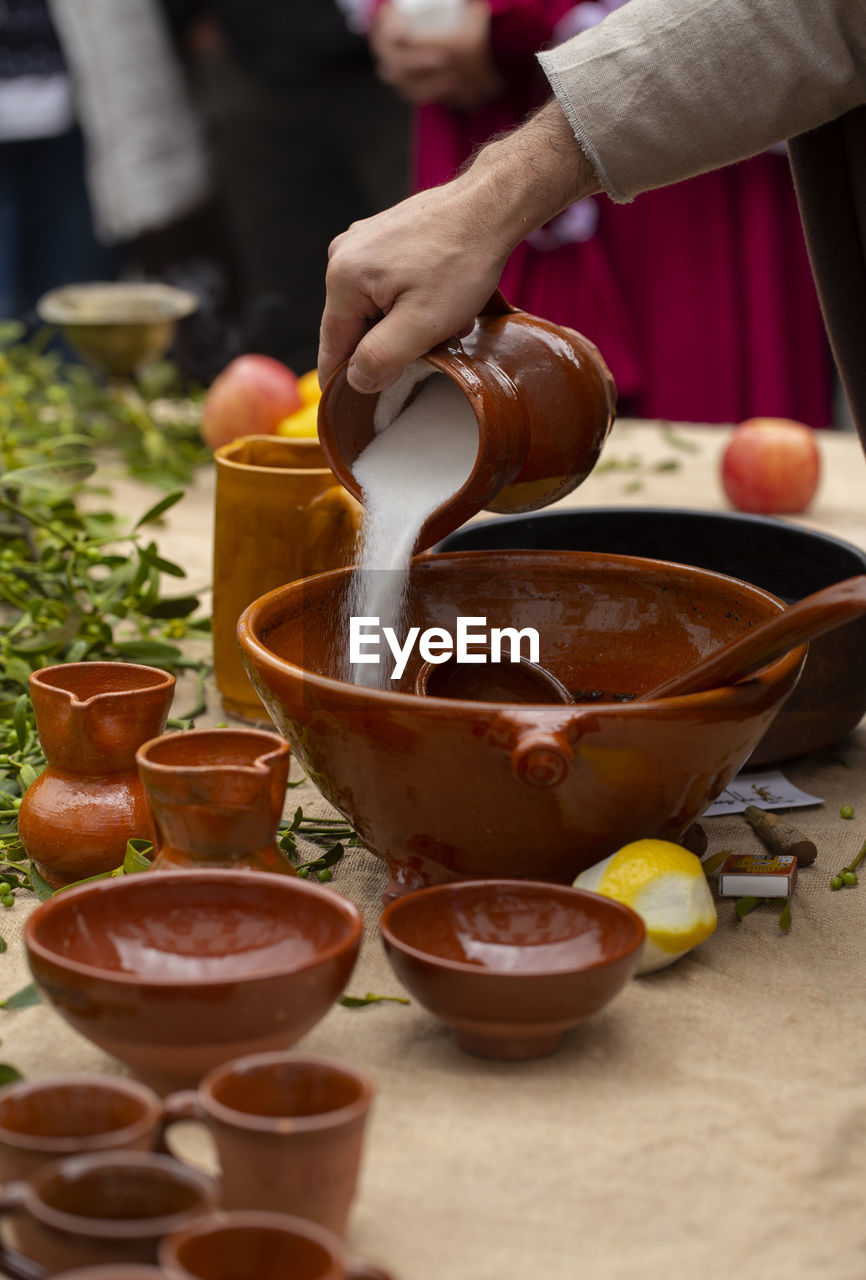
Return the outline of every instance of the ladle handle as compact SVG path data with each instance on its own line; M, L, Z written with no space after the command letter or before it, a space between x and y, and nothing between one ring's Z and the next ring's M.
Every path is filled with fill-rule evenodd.
M640 696L636 702L695 693L735 683L749 675L780 655L866 613L866 575L860 575L832 585L808 596L681 672Z

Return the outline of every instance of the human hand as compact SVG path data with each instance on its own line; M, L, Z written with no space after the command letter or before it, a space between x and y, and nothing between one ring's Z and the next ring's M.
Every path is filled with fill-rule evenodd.
M448 185L419 193L391 209L353 225L332 243L327 278L327 299L321 327L318 369L321 386L344 360L351 357L347 378L356 391L378 391L396 381L404 367L439 343L468 329L494 290L511 246L485 237L483 221L467 187L459 179Z
M465 0L460 27L433 37L414 34L403 15L389 3L382 4L375 12L369 37L379 77L415 106L434 102L461 110L474 109L502 92L503 84L493 62L490 50L490 10L488 0Z
M318 371L322 386L344 360L349 360L348 381L359 392L375 392L393 384L407 365L449 337L466 332L496 287L507 257L524 236L576 200L601 190L596 173L577 144L566 118L553 98L519 129L487 145L464 172L448 184L420 193L375 217L356 223L331 243L327 276L327 298L321 326Z

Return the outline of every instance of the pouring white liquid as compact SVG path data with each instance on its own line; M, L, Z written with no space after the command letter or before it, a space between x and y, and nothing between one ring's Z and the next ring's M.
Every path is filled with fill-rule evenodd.
M479 447L478 423L467 398L450 379L418 361L406 370L396 385L380 394L374 420L377 434L356 460L352 470L363 492L364 512L360 552L349 601L350 617L379 617L381 628L392 627L402 639L410 560L421 529L428 517L462 487L474 469ZM382 662L352 665L348 679L366 687L389 687L390 664L384 654ZM424 382L413 401L404 408L408 395L419 382Z

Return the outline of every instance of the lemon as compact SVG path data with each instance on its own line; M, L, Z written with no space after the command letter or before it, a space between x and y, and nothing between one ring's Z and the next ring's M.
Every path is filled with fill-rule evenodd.
M287 437L317 437L318 433L317 425L318 401L305 405L294 413L283 419L276 425L276 435Z
M297 389L302 401L303 405L316 404L320 398L321 393L316 369L312 369L298 378Z
M715 904L700 861L694 854L674 843L657 839L643 839L630 844L581 873L574 882L575 886L602 894L628 905L644 919L647 934L638 973L648 973L671 964L714 932L717 922Z

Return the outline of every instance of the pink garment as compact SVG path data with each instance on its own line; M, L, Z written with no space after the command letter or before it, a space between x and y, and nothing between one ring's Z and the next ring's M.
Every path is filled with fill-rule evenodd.
M521 243L508 261L502 279L502 291L513 304L579 330L598 345L617 381L622 411L642 417L698 422L737 422L752 416L789 416L820 428L831 421L830 359L786 157L769 153L640 197L628 206L596 196L597 216L578 218L578 239L540 250L538 243L556 244L557 219L543 235ZM416 112L414 175L416 190L445 182L490 134L511 128L549 96L549 87L533 55L559 33L602 16L617 0L584 0L576 6L565 0L491 0L493 54L508 89L504 96L469 114L434 105Z

